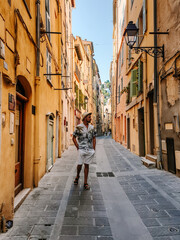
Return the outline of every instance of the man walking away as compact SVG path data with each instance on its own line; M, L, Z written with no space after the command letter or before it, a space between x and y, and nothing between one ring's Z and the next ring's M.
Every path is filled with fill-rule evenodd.
M92 161L95 153L96 141L95 134L95 130L93 126L93 125L90 124L91 120L91 114L93 113L86 112L84 114L83 112L82 119L83 123L79 124L76 128L73 134L73 138L72 139L76 147L79 152L79 155L77 169L77 175L74 181L74 184L77 185L82 167L83 163L84 165L84 188L85 190L89 190L90 188L87 182L89 170L89 165ZM76 139L77 137L77 141Z

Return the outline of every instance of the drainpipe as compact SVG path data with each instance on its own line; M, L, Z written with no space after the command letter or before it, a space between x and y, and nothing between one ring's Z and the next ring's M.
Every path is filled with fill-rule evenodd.
M157 167L158 169L162 169L162 148L161 141L160 126L160 122L159 105L159 80L157 70L157 58L155 55L154 60L154 109L156 110L155 117L156 118L155 123L157 127L157 163ZM157 0L154 0L154 32L157 32ZM157 34L154 34L154 47L157 47Z
M37 0L36 3L37 16L36 17L36 41L37 47L36 64L36 68L35 87L35 104L36 108L35 119L35 126L34 133L35 131L34 140L34 156L35 154L34 161L34 174L33 178L34 182L34 186L36 187L38 186L39 178L39 171L40 153L40 139L39 141L40 132L39 128L40 124L39 105L40 99L39 101L40 87L40 0Z
M148 150L148 130L147 126L148 128L147 121L148 121L147 114L147 102L146 98L147 84L147 53L144 53L144 61L143 76L143 90L144 106L144 116L145 120L144 122L145 138L145 155L147 154Z

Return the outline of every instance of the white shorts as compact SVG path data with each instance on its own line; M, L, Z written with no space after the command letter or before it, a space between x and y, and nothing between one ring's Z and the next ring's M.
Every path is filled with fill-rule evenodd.
M93 163L92 162L93 158L95 154L95 150L93 149L79 149L78 152L79 150L79 154L78 165L87 164Z

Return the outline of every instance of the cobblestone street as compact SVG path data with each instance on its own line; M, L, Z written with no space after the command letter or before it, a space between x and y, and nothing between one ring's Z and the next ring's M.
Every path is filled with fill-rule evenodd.
M27 239L40 240L126 240L180 240L180 178L166 171L154 169L149 169L142 165L141 158L133 154L118 143L108 137L97 138L96 160L90 167L89 181L90 191L83 190L83 170L82 172L78 186L74 186L73 181L76 174L76 167L77 151L73 145L63 153L62 158L57 160L51 171L42 178L38 187L32 190L24 202L16 212L14 218L14 226L5 234L0 234L0 239L7 240L23 240Z

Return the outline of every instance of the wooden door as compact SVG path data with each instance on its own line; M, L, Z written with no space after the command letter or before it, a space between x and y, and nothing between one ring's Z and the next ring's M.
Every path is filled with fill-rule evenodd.
M16 115L15 122L16 134L16 138L15 157L15 195L16 195L22 190L23 186L23 123L23 108L24 110L23 102L16 100Z

